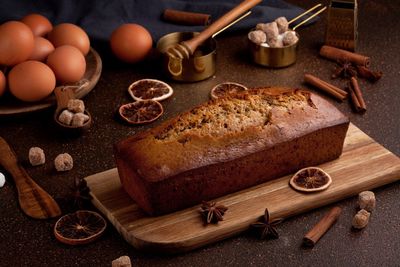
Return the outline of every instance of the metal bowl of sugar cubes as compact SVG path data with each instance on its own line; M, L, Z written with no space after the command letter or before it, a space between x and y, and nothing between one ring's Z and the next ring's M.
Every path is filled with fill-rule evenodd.
M275 68L279 68L289 66L296 62L297 49L299 40L298 34L294 31L288 29L288 23L285 17L281 17L270 23L261 23L257 24L256 28L252 30L248 33L248 38L252 61L260 65Z
M290 24L319 7L323 5L319 4L310 9L289 21L284 17L279 17L274 21L267 23L260 23L248 33L248 40L252 61L260 65L273 68L281 68L289 66L296 62L297 53L299 42L299 34L294 30L324 11L327 7L324 7L314 14L301 22L291 29L290 28Z

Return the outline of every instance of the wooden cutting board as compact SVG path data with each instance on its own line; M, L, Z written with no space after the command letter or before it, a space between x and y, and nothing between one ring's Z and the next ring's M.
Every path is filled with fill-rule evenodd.
M320 165L325 170L330 173L333 181L330 187L322 192L307 194L294 191L288 184L290 175L232 194L219 198L217 202L223 204L229 208L222 221L217 225L204 226L197 206L159 217L149 217L142 213L136 204L122 188L116 168L106 171L85 178L91 190L93 204L104 214L126 240L137 249L172 253L183 252L230 237L248 229L249 225L263 215L265 208L269 209L272 219L279 218L285 218L317 208L357 194L364 190L369 190L392 182L400 180L400 158L395 155L377 143L358 128L351 124L346 137L343 153L339 159Z

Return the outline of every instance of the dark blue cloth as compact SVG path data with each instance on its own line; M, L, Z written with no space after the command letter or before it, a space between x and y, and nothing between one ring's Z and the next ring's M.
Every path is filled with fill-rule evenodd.
M210 14L213 20L216 20L243 0L130 0L38 0L34 1L30 0L1 0L0 21L15 20L21 19L24 15L35 12L44 15L54 24L69 22L79 25L85 29L91 38L98 40L108 40L113 30L121 24L126 23L137 23L147 28L156 42L163 35L171 32L182 31L200 31L205 27L199 26L187 26L177 25L163 21L161 18L164 9L169 8L185 11L205 13ZM258 23L271 21L280 16L284 16L290 19L304 11L304 10L280 0L265 0L257 6L252 9L253 13L249 16L228 30L250 29Z

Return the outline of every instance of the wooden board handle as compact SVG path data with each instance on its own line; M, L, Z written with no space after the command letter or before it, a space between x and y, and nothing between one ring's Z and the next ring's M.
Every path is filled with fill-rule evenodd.
M187 41L182 42L191 52L192 55L199 45L209 38L215 33L217 32L244 13L256 5L263 1L261 0L245 0L217 20L195 37Z
M30 217L38 219L45 219L60 216L61 211L58 205L52 197L37 184L32 179L25 170L18 162L15 152L1 136L0 138L0 163L11 175L14 179L17 188L19 201L22 210Z

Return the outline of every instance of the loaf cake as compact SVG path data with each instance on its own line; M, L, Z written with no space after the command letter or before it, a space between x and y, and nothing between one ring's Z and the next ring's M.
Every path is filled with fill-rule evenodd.
M204 200L208 200L271 180L296 171L301 168L319 164L338 158L342 152L344 140L350 121L330 103L321 97L306 90L274 88L259 88L213 100L194 108L147 131L135 135L117 143L114 147L116 163L121 182L125 190L145 212L151 215L164 214L197 204Z

